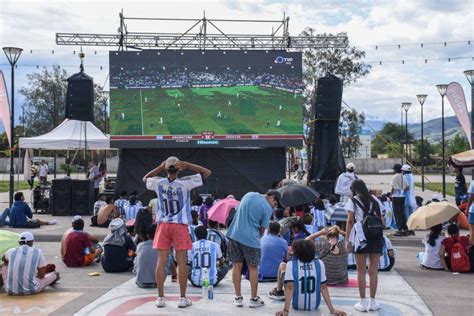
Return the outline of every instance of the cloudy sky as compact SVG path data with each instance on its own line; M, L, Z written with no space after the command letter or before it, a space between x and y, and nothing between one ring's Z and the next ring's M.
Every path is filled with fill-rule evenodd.
M463 73L467 69L474 69L474 0L352 0L348 1L318 0L283 1L273 0L252 1L240 0L212 1L134 1L122 1L32 0L0 0L0 46L18 46L24 49L16 73L16 88L26 84L26 74L37 70L36 65L49 67L58 63L70 73L76 72L80 60L73 53L78 47L55 45L55 32L116 33L118 25L118 14L123 7L125 16L199 18L205 13L208 18L257 19L282 19L284 11L290 18L290 35L297 35L306 27L311 27L322 33L347 32L351 46L356 46L366 51L366 61L373 65L369 75L350 87L345 88L343 99L351 106L365 113L370 118L399 122L400 102L413 102L409 115L409 122L419 122L420 107L414 95L424 93L429 95L425 104L425 118L429 119L441 116L441 99L434 85L458 81L464 88L468 104L470 104L470 87ZM107 48L84 47L86 72L93 76L96 83L105 84L108 72L108 59ZM189 27L189 23L140 23L131 21L128 25L129 31L166 32L183 32ZM232 23L219 25L227 33L271 33L271 25L242 25ZM5 74L7 85L10 85L10 72L7 60L3 54L0 58L0 68ZM22 101L21 97L16 95L17 112ZM448 104L446 114L453 114ZM464 59L454 59L458 57L469 57Z

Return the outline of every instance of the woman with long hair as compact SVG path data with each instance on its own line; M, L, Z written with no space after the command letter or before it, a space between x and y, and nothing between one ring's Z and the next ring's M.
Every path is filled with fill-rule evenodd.
M365 184L362 180L358 179L353 181L351 186L352 198L348 200L345 207L348 214L347 219L347 235L349 237L346 243L347 252L353 252L356 260L358 285L360 298L360 302L355 304L354 308L359 311L365 312L369 310L375 311L381 308L375 299L378 281L378 266L383 247L383 235L379 237L365 238L364 219L369 213L379 218L383 227L383 218L380 210L380 206L376 199L370 194ZM367 301L365 292L366 284L366 267L367 257L369 260L369 265L368 270L369 274L370 294L370 300Z
M440 259L439 253L441 248L442 242L445 238L445 237L441 235L442 231L442 224L438 224L430 228L430 233L423 238L422 242L425 247L425 251L418 254L419 264L422 269L443 270L444 267Z

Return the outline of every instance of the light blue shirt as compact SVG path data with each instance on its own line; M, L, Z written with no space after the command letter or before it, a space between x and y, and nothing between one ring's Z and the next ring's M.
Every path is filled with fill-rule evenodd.
M272 208L266 199L265 196L255 192L250 192L245 194L238 207L234 218L227 233L227 237L249 247L256 248L260 248L260 227L267 229L269 225L269 221L273 212Z
M286 257L288 253L288 248L286 240L276 235L269 234L262 237L261 242L261 256L262 254L260 265L258 270L264 278L276 278L278 273L278 269L280 264Z

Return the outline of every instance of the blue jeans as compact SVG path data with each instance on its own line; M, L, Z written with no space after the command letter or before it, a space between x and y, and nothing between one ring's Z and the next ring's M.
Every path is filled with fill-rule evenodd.
M0 217L0 227L5 225L9 225L9 222L6 220L8 216L9 220L10 218L10 208L6 208L2 213Z

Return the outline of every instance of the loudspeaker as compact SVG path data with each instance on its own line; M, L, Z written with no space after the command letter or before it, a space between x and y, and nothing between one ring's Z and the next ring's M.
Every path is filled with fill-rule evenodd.
M65 116L67 119L71 119L83 121L89 121L94 122L94 114L93 110L94 104L94 90L93 79L85 73L81 72L73 75L67 79L68 83L66 101L66 105Z
M71 215L92 215L93 208L95 200L94 195L94 182L90 180L72 180L72 198Z
M316 114L315 118L321 120L340 120L342 96L343 87L342 80L337 77L332 75L327 76L319 79L317 85L316 108Z
M71 179L52 179L51 195L51 199L52 215L55 216L69 216L71 208Z

